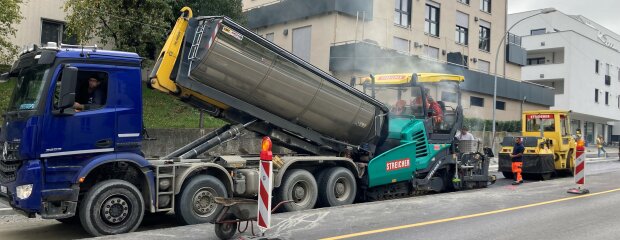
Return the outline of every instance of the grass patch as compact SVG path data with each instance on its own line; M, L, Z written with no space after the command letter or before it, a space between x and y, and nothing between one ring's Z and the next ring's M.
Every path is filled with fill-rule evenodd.
M149 89L143 85L143 117L144 123L147 128L199 128L199 111L196 109L178 100L174 97L157 91ZM0 85L0 115L4 113L8 106L13 89L17 81L10 81ZM205 114L205 121L204 128L210 128L219 127L225 124L225 122Z
M143 115L144 123L147 128L199 128L199 111L191 106L184 103L178 100L175 97L147 88L144 84L143 89ZM210 128L219 127L225 124L224 121L214 118L205 113L205 119L204 128Z

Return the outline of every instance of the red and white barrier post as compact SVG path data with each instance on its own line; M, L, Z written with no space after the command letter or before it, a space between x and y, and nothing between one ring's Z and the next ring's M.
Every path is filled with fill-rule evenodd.
M270 228L271 210L271 203L272 181L271 182L272 174L272 160L273 156L272 151L272 143L269 137L265 136L262 141L260 156L259 190L258 203L258 209L257 220L259 229L263 233Z
M580 139L577 144L576 151L576 156L574 166L575 167L574 176L575 182L578 186L574 188L571 188L566 192L576 194L585 194L589 193L589 190L585 188L585 175L586 157L584 144L583 139Z

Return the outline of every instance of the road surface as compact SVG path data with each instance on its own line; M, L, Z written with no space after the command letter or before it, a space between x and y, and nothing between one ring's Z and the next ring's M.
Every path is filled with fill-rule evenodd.
M274 228L268 232L270 236L282 239L314 239L325 238L340 239L348 236L354 239L525 239L615 239L620 233L620 196L620 181L614 181L620 178L620 163L616 158L588 164L588 188L594 193L586 197L570 198L575 196L566 193L566 189L573 186L571 177L541 182L533 181L517 187L510 185L511 181L498 174L498 182L485 189L430 195L403 199L359 204L333 208L326 208L294 213L281 213L273 216ZM72 239L89 237L79 225L69 226L52 220L30 219L16 215L0 215L0 239L40 239L42 235L47 239ZM172 216L148 217L136 233L106 237L102 239L216 239L212 224L207 224L179 227Z

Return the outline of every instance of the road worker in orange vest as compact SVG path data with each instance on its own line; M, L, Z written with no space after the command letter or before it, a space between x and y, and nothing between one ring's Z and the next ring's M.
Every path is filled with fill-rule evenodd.
M513 148L513 152L510 155L512 162L512 171L514 175L515 179L515 181L511 184L515 185L518 185L522 183L523 183L522 174L521 176L523 161L523 154L525 149L522 142L522 138L521 137L517 137L516 139L515 137L515 144Z

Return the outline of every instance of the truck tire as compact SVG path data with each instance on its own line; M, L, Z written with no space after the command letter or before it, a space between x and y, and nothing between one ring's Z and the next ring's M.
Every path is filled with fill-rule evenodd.
M277 190L276 195L278 200L274 203L277 204L282 201L291 200L294 202L287 203L282 206L285 211L297 211L313 209L317 201L318 189L316 181L312 174L306 170L300 169L289 170L285 175L283 182Z
M175 205L175 215L179 222L186 225L213 222L223 207L215 202L215 197L227 197L227 191L225 185L218 179L212 176L199 175L192 178L184 186L179 194L176 198Z
M514 179L514 174L512 172L508 172L504 171L503 173L502 171L502 175L507 179Z
M80 205L79 214L81 223L84 229L90 234L94 236L109 235L131 232L138 228L143 218L145 208L143 198L140 192L135 186L128 182L123 180L107 180L96 184L86 194Z
M319 188L318 200L321 206L331 207L351 204L354 202L357 192L356 180L351 171L343 167L334 167L323 170L318 181L318 190Z

